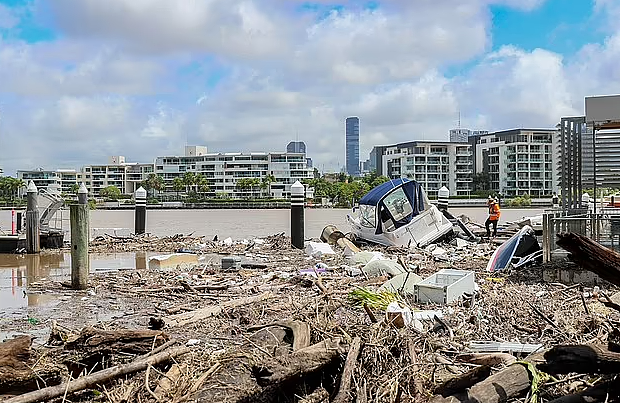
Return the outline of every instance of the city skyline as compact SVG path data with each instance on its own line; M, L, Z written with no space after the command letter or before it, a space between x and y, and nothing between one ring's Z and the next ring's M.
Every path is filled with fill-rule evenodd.
M563 0L475 0L455 6L452 0L417 3L402 0L342 1L215 0L200 2L140 1L0 0L0 165L8 175L21 167L78 166L121 153L133 161L144 161L149 155L174 152L179 144L205 144L222 152L279 149L292 138L304 139L318 169L336 172L344 163L345 143L333 141L342 134L342 121L352 114L364 121L359 154L365 157L376 144L394 144L415 138L430 141L444 141L449 130L459 126L493 131L523 127L554 127L562 116L583 116L583 96L620 93L620 78L615 67L620 60L620 29L615 22L620 12L620 3L606 0L567 2Z

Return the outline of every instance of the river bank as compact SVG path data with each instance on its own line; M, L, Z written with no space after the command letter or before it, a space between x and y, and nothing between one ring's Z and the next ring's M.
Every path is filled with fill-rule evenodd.
M56 378L46 378L50 384L69 385L66 362L82 363L72 375L99 371L88 358L95 354L105 367L131 365L161 344L178 354L176 367L166 362L144 372L148 367L118 379L110 379L104 388L88 387L71 401L156 401L156 395L167 401L300 401L314 393L334 396L341 392L341 377L348 376L352 387L344 393L374 401L426 402L447 380L465 375L471 368L475 342L509 341L548 348L560 344L604 340L606 320L620 320L619 316L596 299L587 296L584 303L591 313L584 315L579 290L556 284L543 283L538 269L496 274L485 272L486 263L495 248L494 244L439 245L448 252L443 258L433 253L433 248L415 250L366 246L365 251L376 252L423 278L445 268L473 271L478 288L474 295L451 305L420 303L404 293L398 300L413 310L433 310L439 317L418 320L412 328L391 323L380 301L368 300L366 309L352 298L352 290L375 292L389 277L388 273L365 274L335 245L333 255L309 256L303 251L291 248L288 236L277 235L255 240L222 240L216 241L175 239L201 249L201 255L217 258L159 269L139 266L92 272L88 290L76 291L64 287L62 278L46 277L30 283L25 295L47 296L56 302L3 313L0 329L2 339L17 335L36 336L29 366L41 377L54 373ZM528 355L514 352L495 362L493 373L517 370L509 364ZM242 257L242 269L222 270L220 258L233 255ZM567 393L567 382L543 387L547 399ZM348 350L350 355L358 342L364 347L356 353L350 375L343 371ZM543 316L524 306L523 300L533 304ZM516 394L525 393L530 386L527 382ZM617 289L605 287L610 295ZM120 336L125 337L123 344L117 344ZM553 327L544 320L552 317Z

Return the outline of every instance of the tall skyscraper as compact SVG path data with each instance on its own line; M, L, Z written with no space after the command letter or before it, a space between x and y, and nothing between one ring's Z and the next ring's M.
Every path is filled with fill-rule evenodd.
M288 143L287 148L287 152L290 153L306 153L306 146L304 142L300 141L293 141Z
M359 176L360 172L359 155L359 117L350 117L346 119L345 125L346 133L345 137L346 143L345 142L346 153L345 157L346 161L346 173L353 176Z

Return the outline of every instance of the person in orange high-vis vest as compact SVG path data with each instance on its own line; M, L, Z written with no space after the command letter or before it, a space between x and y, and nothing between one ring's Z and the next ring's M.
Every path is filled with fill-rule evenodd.
M489 213L488 219L486 220L485 225L488 239L491 237L490 226L493 225L493 237L497 236L497 226L501 213L499 205L496 199L489 199L488 203Z

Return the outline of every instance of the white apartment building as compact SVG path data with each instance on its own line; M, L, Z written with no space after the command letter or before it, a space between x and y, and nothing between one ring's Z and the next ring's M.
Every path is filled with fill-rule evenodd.
M208 153L206 147L190 146L185 148L185 156L164 156L156 158L155 167L155 173L163 178L166 186L166 193L174 194L172 183L175 178L182 177L187 172L198 173L206 178L210 189L208 196L226 196L235 198L269 196L277 198L285 198L290 196L290 187L295 181L313 178L313 169L307 165L305 153L272 152L268 153ZM262 178L272 174L276 180L266 189L257 188L251 189L239 189L237 183L241 178Z
M467 143L412 141L394 145L375 147L373 151L382 162L377 168L378 174L393 178L407 177L421 184L429 195L434 195L443 185L449 189L452 196L463 195L469 195L473 189L472 184L473 166L471 145Z
M83 182L91 195L97 197L102 189L108 186L116 186L124 194L133 194L141 182L147 179L154 171L154 163L126 163L124 156L114 156L109 158L108 164L90 165L85 166L79 171L71 169L43 170L21 170L17 171L17 177L27 183L32 180L38 188L46 188L50 185L58 186L63 193L72 193L72 186Z
M150 174L154 173L154 164L150 163L127 163L124 156L113 156L109 158L108 164L92 165L84 166L81 171L80 181L84 183L90 194L98 196L101 190L109 186L115 186L120 190L122 194L134 194L140 183L146 180Z
M527 193L532 196L547 196L558 192L558 155L556 151L557 144L557 131L553 129L516 129L487 134L471 138L470 142L475 148L474 163L476 172L483 172L489 174L491 189L506 196L520 196Z
M39 169L35 170L17 170L17 178L23 180L27 185L31 180L39 189L43 188L47 189L50 185L61 190L64 193L71 193L73 185L79 182L80 172L72 169L66 169L48 170ZM26 189L24 188L19 191L20 196L26 194Z

